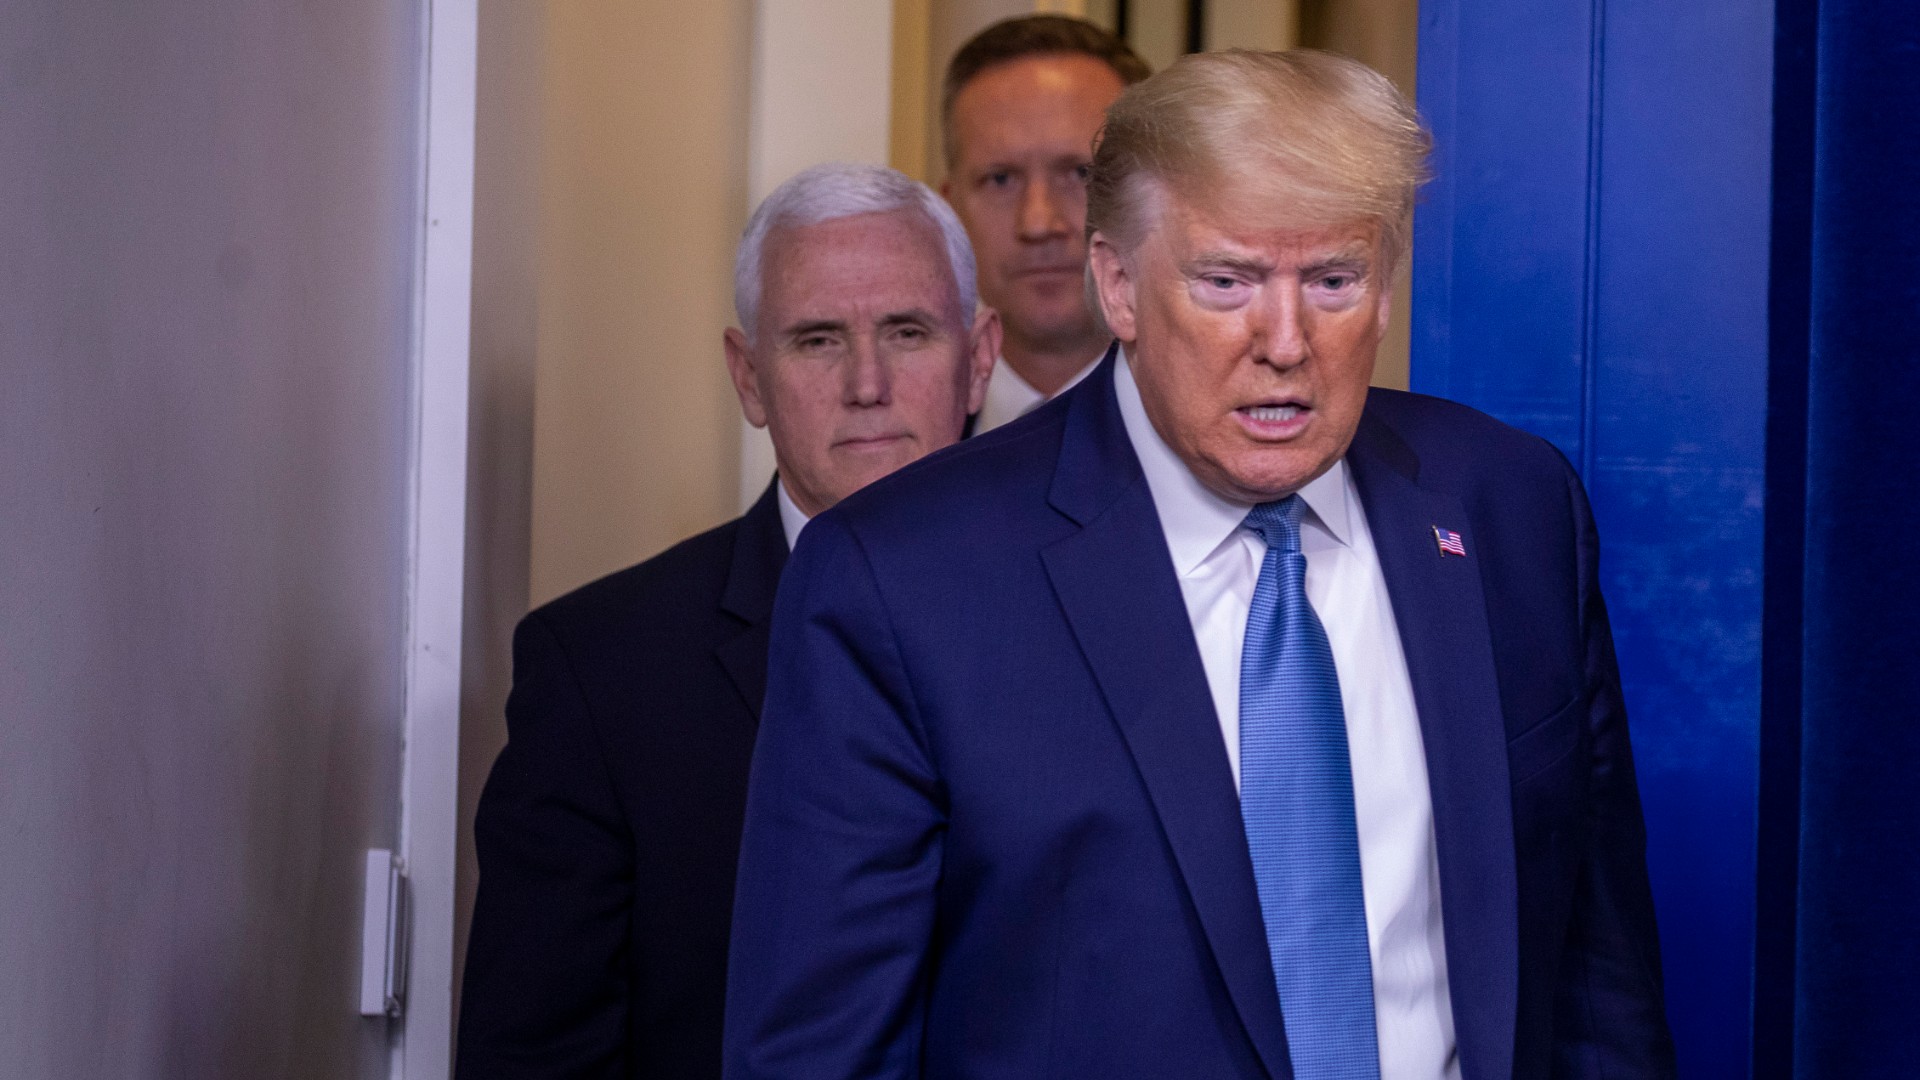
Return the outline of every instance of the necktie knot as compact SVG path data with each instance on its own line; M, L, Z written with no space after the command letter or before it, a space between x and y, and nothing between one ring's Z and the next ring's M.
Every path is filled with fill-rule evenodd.
M1260 534L1268 547L1284 554L1300 553L1300 523L1306 509L1305 501L1296 493L1275 501L1256 505L1249 512L1244 520L1244 525Z

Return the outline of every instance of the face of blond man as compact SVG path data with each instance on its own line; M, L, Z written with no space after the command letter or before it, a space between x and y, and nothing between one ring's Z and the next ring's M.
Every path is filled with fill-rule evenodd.
M998 319L991 310L964 312L941 232L923 212L905 210L857 215L806 226L775 229L767 236L762 258L762 292L753 337L732 328L723 337L729 372L749 423L769 429L783 486L802 512L811 516L920 456L959 440L968 413L978 410L999 344Z
M1010 352L1091 352L1105 342L1086 304L1084 288L1086 184L1094 140L1108 107L1125 88L1119 76L1102 61L1084 54L1029 55L987 68L962 87L955 98L949 120L955 155L943 192L966 227L978 260L981 301L1001 312Z
M1147 230L1133 249L1124 251L1099 232L1092 238L1095 285L1108 323L1127 350L1146 411L1159 434L1206 487L1227 499L1252 504L1285 497L1324 473L1344 455L1358 427L1391 301L1377 223L1362 222L1308 229L1262 226L1203 207L1148 179Z

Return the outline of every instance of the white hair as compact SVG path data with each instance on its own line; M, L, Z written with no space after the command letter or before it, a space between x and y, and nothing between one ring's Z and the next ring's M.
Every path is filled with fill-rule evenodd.
M756 335L758 310L763 288L763 255L767 237L777 228L798 228L863 214L919 210L940 232L958 293L959 310L969 319L977 306L976 263L967 234L948 203L928 187L889 167L833 162L811 167L789 179L762 201L747 224L736 254L734 270L734 301L741 328L750 341Z

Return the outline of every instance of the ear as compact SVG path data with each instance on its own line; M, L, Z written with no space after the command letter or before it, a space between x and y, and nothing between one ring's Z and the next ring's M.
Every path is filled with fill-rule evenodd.
M976 312L970 340L968 369L967 415L976 414L983 405L989 380L1001 351L1003 331L1000 317L995 309L981 305Z
M742 331L734 327L724 330L723 341L728 372L746 420L755 428L766 428L768 421L765 405L761 397L755 360Z
M1136 306L1137 296L1136 282L1128 261L1102 232L1094 231L1089 240L1089 269L1101 313L1113 335L1123 343L1131 345L1137 338Z

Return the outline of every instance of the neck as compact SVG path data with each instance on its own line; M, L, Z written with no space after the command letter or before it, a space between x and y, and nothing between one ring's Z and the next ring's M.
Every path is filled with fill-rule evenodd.
M1096 359L1108 340L1107 336L1096 328L1085 335L1066 340L1043 343L1019 340L1009 333L1003 342L1002 355L1009 366L1034 389L1049 397L1057 393L1076 375Z

